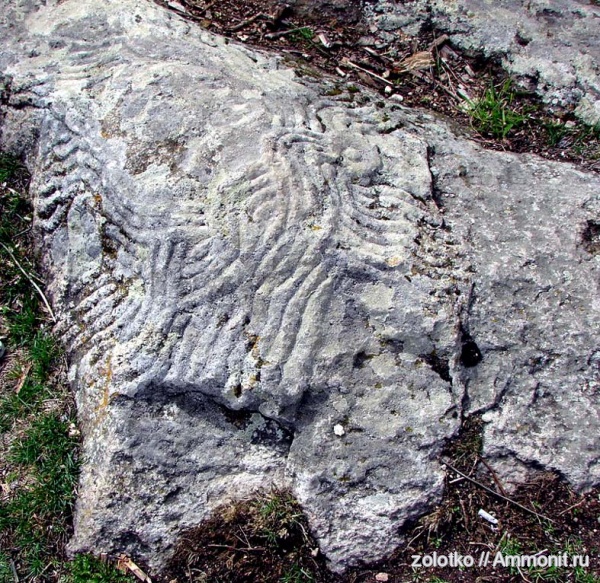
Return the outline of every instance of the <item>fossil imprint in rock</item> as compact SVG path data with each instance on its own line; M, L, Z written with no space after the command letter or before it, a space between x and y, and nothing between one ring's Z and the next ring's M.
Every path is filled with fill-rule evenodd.
M31 187L61 330L68 348L84 439L84 464L71 549L132 553L158 566L183 528L199 523L220 502L270 484L289 485L302 504L322 548L336 569L383 556L401 542L399 528L439 498L444 475L436 459L446 440L457 432L465 402L465 371L478 365L481 356L468 331L473 276L462 245L447 225L434 194L431 139L453 144L451 134L414 114L339 103L319 95L318 88L300 84L277 60L232 45L198 30L147 1L68 1L35 9L11 4L17 15L0 59L8 80L2 145L25 152L34 176ZM477 405L482 410L495 404L495 395L482 389ZM489 162L508 174L506 158L494 153ZM494 369L479 376L478 383L494 387Z

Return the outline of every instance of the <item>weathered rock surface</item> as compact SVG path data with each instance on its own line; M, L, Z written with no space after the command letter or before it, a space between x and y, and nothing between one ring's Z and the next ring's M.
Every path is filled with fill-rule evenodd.
M545 163L532 156L518 156L472 150L463 144L458 148L449 141L436 147L434 175L445 218L455 236L468 243L467 258L474 271L471 301L468 311L469 330L484 358L476 367L467 368L462 378L469 412L486 411L484 453L500 461L507 457L530 468L538 466L557 471L581 489L598 483L600 473L597 429L599 425L600 355L598 351L600 259L598 242L600 209L598 180L566 166Z
M4 14L0 63L4 84L0 146L24 155L33 174L31 190L54 302L68 349L84 439L84 461L72 549L132 553L158 566L181 530L204 519L217 504L271 483L290 486L302 504L322 548L336 569L381 557L401 542L400 527L439 498L444 479L437 457L446 440L457 432L462 414L486 412L486 451L506 468L541 466L563 473L579 489L598 483L599 267L600 179L565 165L481 150L432 117L391 106L355 105L325 97L319 86L304 85L275 58L255 53L204 32L145 0L68 0L55 4L11 0Z
M364 3L368 22L385 36L401 31L414 36L425 26L434 26L436 30L450 34L452 42L460 48L473 54L494 58L526 88L536 91L550 107L576 106L576 114L591 126L600 122L600 6L595 1L575 0L417 0L412 2L382 1Z

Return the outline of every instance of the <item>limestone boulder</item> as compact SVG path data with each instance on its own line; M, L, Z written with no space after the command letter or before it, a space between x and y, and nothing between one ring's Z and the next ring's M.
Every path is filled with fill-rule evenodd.
M598 271L599 178L568 165L482 150L430 115L379 102L373 94L351 103L330 96L328 79L307 83L274 56L252 51L201 30L147 0L68 0L42 3L10 0L3 20L0 59L3 90L0 147L22 155L31 171L35 219L60 335L66 345L83 437L83 465L71 551L129 553L159 568L182 530L205 519L217 505L271 484L290 487L306 511L311 528L335 571L382 557L402 542L402 527L441 498L444 475L438 455L465 415L485 412L485 452L508 468L543 467L559 471L580 489L597 483L599 330Z

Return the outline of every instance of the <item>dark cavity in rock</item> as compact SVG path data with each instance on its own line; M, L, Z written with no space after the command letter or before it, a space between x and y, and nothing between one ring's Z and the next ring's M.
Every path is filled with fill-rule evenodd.
M597 255L600 254L600 222L589 220L582 236L583 246L587 252L593 255Z
M474 367L480 363L482 359L482 355L480 350L476 343L469 333L463 330L461 339L462 345L460 360L462 365L468 368Z

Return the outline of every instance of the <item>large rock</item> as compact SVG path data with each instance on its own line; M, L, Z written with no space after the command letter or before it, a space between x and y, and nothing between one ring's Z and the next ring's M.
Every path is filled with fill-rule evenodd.
M600 7L595 0L533 0L525 2L521 0L417 0L413 2L397 2L393 0L380 0L365 4L366 19L369 23L384 34L402 31L410 35L418 34L424 27L433 27L438 31L448 33L455 45L474 55L481 55L496 60L525 87L538 93L550 107L575 108L575 113L589 125L600 124Z
M400 528L439 499L444 479L438 456L466 413L487 411L486 450L507 468L542 466L560 471L579 489L600 482L595 464L598 448L598 234L600 179L569 166L480 150L430 116L366 102L359 106L325 97L328 81L309 87L278 61L208 34L145 0L68 0L44 6L33 1L12 0L6 8L0 62L4 83L1 147L24 155L33 175L31 187L51 293L68 353L84 440L84 461L71 551L127 552L159 566L182 529L202 521L219 503L269 484L289 485L302 504L321 546L335 569L382 557L402 541Z
M466 251L473 273L468 319L470 332L484 357L478 366L466 369L463 378L468 412L484 412L485 430L484 453L502 463L504 458L510 458L512 469L541 467L560 473L582 490L600 483L598 428L600 424L600 356L598 339L600 328L600 201L597 178L576 171L568 165L548 164L533 156L519 156L479 151L463 144L458 148L450 140L435 147L435 183L447 222L456 237L467 242Z

